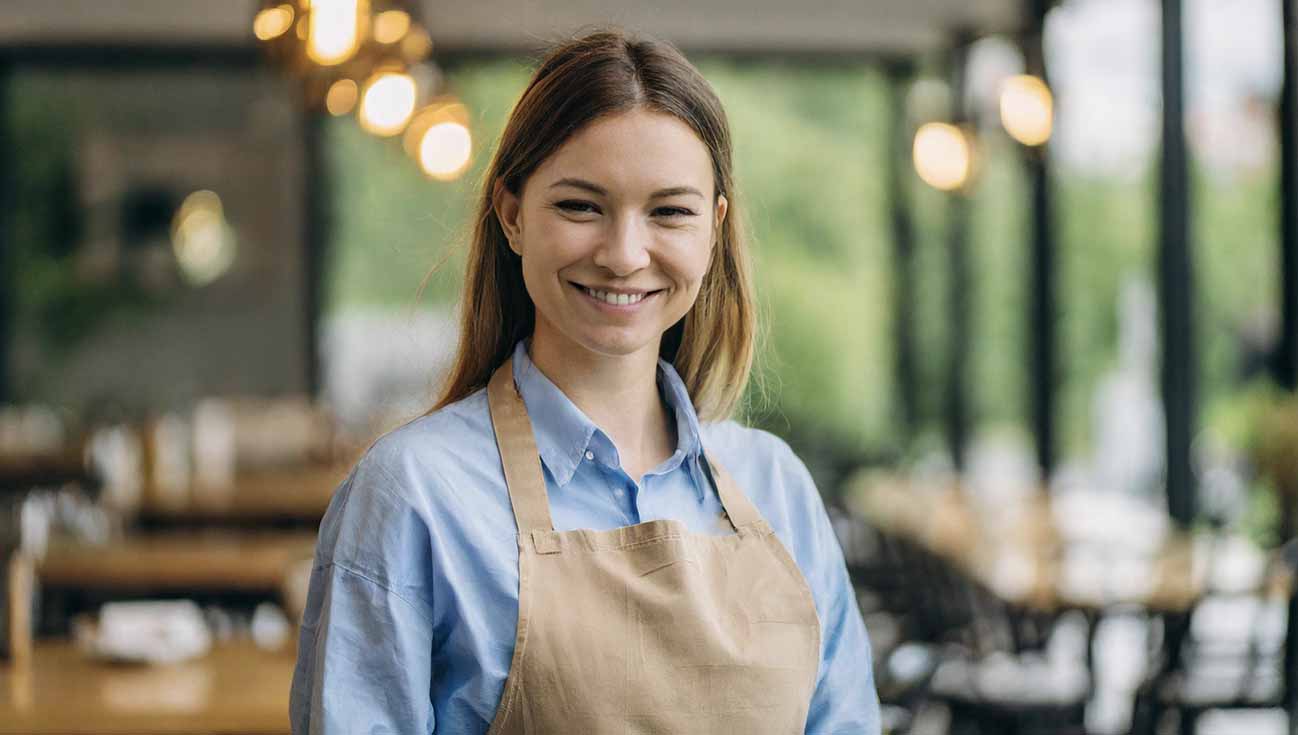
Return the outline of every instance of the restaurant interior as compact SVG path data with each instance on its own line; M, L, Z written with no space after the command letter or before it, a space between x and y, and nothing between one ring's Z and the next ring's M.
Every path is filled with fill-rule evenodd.
M1293 0L704 0L686 3L494 0L6 0L0 13L0 733L289 733L288 694L318 527L335 489L375 438L428 410L452 360L464 228L485 159L540 50L583 29L615 25L675 42L717 87L735 130L739 180L749 198L763 316L771 323L743 419L785 438L810 468L837 534L870 638L884 733L922 735L1092 733L1243 735L1298 732L1298 25Z

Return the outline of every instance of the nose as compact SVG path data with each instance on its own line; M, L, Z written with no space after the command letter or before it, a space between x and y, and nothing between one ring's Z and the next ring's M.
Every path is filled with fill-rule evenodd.
M596 265L603 267L620 277L629 275L648 266L650 262L650 235L645 224L636 216L611 217L608 229L594 255L593 259Z

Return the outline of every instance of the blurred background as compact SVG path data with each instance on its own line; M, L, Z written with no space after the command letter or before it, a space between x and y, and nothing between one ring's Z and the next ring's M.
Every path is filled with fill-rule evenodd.
M1293 0L702 0L660 3L397 0L8 0L0 5L0 613L0 732L288 732L287 697L316 528L335 486L371 440L431 406L457 338L455 313L474 194L498 133L546 43L610 22L676 42L714 84L730 117L766 328L744 420L784 436L809 466L833 516L872 641L887 733L1291 733L1298 682L1294 504L1298 501L1298 42Z

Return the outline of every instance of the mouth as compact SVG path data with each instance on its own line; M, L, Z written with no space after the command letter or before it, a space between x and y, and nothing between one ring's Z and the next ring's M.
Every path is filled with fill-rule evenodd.
M637 309L666 291L666 289L643 291L621 292L605 291L591 288L575 282L568 282L572 287L583 295L585 299L600 307L620 312L632 311Z

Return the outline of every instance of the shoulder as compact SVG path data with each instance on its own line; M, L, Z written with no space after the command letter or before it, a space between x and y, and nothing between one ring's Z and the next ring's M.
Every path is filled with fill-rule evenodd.
M766 430L743 425L733 420L705 424L701 429L703 443L707 452L726 469L776 530L784 535L805 530L824 509L823 502L807 467L784 439Z
M407 553L414 547L425 547L448 524L468 522L467 514L482 516L502 505L507 514L509 505L497 456L484 390L412 421L379 437L363 454L336 491L320 527L319 554L330 557L317 562L336 561L363 569L379 562L375 557Z
M357 462L357 472L368 475L385 476L410 503L419 504L425 499L420 491L455 479L453 475L474 458L495 446L485 389L481 389L462 399L413 420L379 437Z
M745 425L731 419L723 421L703 424L700 428L705 448L710 452L716 452L719 462L726 458L731 458L745 462L757 461L762 462L800 462L784 439L766 430Z

